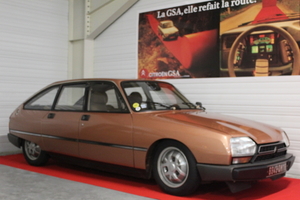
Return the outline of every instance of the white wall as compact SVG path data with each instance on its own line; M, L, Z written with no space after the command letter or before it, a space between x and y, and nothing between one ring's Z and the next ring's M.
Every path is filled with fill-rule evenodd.
M300 102L300 76L282 76L280 77L271 77L223 78L186 79L168 80L176 85L192 102L201 101L209 112L217 112L230 115L238 116L263 122L282 127L288 134L291 140L290 152L294 153L297 157L294 166L287 174L300 177ZM98 77L133 78L137 78L137 45L138 13L181 5L193 3L201 1L163 0L140 0L128 11L105 31L95 40L94 77Z
M0 0L0 153L16 150L7 140L8 126L8 119L10 114L18 105L35 92L46 85L55 81L67 78L68 46L68 0L8 0Z

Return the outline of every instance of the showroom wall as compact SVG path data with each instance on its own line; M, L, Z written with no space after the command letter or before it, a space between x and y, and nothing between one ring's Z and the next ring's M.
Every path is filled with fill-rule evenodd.
M68 78L68 0L38 0L31 1L17 0L0 0L0 111L0 153L15 150L7 140L6 135L8 131L8 119L10 114L16 107L33 93L42 87L54 81ZM290 151L297 156L294 167L287 173L300 176L300 122L300 107L299 103L300 97L300 76L279 76L277 77L216 78L174 79L166 80L176 85L192 102L201 101L209 112L215 112L242 117L268 123L283 128L289 135L291 142ZM138 13L187 4L202 2L204 0L150 0L140 0L94 40L94 77L129 78L137 78L138 52Z
M216 78L176 79L169 79L168 81L175 84L192 102L201 101L206 108L208 112L215 112L242 117L271 124L282 128L287 132L291 142L290 152L297 156L294 166L288 173L292 175L296 175L300 177L300 114L300 94L299 90L300 86L300 76L272 76L274 77ZM137 78L138 52L137 54L138 42L138 19L139 13L144 12L188 4L201 2L202 1L160 0L139 0L135 5L105 31L95 39L94 64L94 77Z
M0 153L14 150L12 145L7 140L8 126L8 118L15 108L32 94L46 85L55 81L67 78L68 60L68 0L43 0L39 1L9 0L0 0Z

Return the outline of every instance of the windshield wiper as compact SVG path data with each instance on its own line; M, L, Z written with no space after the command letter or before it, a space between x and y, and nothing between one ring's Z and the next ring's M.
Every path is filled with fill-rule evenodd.
M254 21L247 21L249 22L245 22L237 26L239 27L247 25L253 22Z
M189 106L196 107L193 103L187 102L183 102L181 103Z
M161 106L166 108L176 110L176 109L180 109L181 108L177 105L178 106L174 105L166 105L159 102L147 101L145 102L148 103Z

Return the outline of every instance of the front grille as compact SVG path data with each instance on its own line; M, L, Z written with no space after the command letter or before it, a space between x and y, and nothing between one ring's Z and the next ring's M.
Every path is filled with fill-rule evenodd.
M252 162L264 161L265 160L271 159L285 155L287 151L287 147L286 147L285 143L281 142L279 142L277 143L268 144L260 145L258 147L258 151L256 155L253 158Z

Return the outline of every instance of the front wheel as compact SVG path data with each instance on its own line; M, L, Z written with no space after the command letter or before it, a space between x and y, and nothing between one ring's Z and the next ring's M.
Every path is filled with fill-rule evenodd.
M156 181L163 191L169 194L180 196L188 195L193 193L199 186L200 182L200 178L197 170L196 163L195 159L190 151L183 144L173 141L168 141L159 146L156 154L154 160L154 169L153 173Z
M49 158L49 157L46 152L41 150L40 146L32 142L25 140L23 144L23 154L26 160L30 165L37 166L41 166L46 164Z

